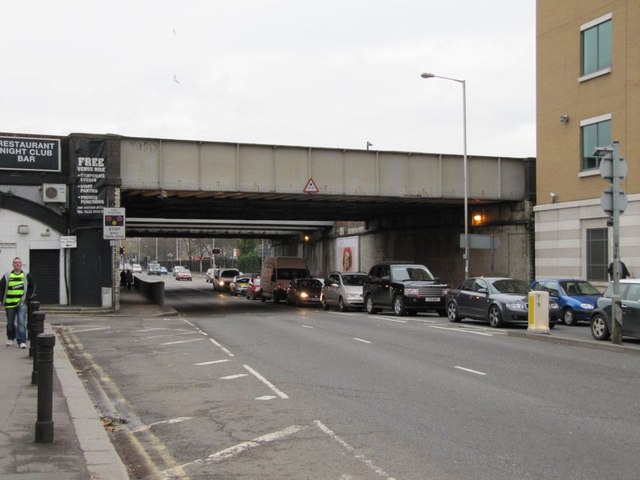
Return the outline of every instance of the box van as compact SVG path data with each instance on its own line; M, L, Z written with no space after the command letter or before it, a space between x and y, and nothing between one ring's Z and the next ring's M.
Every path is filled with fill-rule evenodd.
M305 262L302 258L294 257L266 257L263 262L261 277L262 302L272 298L275 303L286 300L286 290L292 279L299 278L309 278L309 271Z

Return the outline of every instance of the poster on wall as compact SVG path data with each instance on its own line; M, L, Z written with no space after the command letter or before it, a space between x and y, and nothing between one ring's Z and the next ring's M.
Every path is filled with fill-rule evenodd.
M101 218L106 204L106 142L101 140L78 139L76 148L74 153L75 167L77 174L77 182L74 189L75 196L76 214L84 219L91 218Z
M359 271L359 254L358 249L359 241L358 243L359 237L355 236L351 237L345 237L336 239L336 270L343 272L355 272Z

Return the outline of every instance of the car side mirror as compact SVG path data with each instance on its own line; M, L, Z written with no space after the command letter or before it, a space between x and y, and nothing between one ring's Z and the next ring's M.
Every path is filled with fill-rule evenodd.
M486 293L488 292L486 288L479 288L478 291L478 293L484 294L488 294Z

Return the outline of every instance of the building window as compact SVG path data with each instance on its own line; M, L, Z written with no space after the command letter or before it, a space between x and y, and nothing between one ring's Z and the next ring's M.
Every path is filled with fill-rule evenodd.
M612 26L611 13L581 26L582 46L582 74L583 76L610 69L612 60Z
M608 276L607 271L608 265L607 261L608 257L608 228L597 228L595 229L587 229L587 280L592 281L608 281Z
M581 121L582 161L581 170L587 170L599 168L599 159L593 156L594 147L605 147L611 145L611 115L608 114Z

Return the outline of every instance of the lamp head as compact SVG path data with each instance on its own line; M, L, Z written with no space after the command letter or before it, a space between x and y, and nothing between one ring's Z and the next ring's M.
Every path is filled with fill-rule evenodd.
M434 74L430 73L422 73L420 76L425 79L434 78L435 76Z

